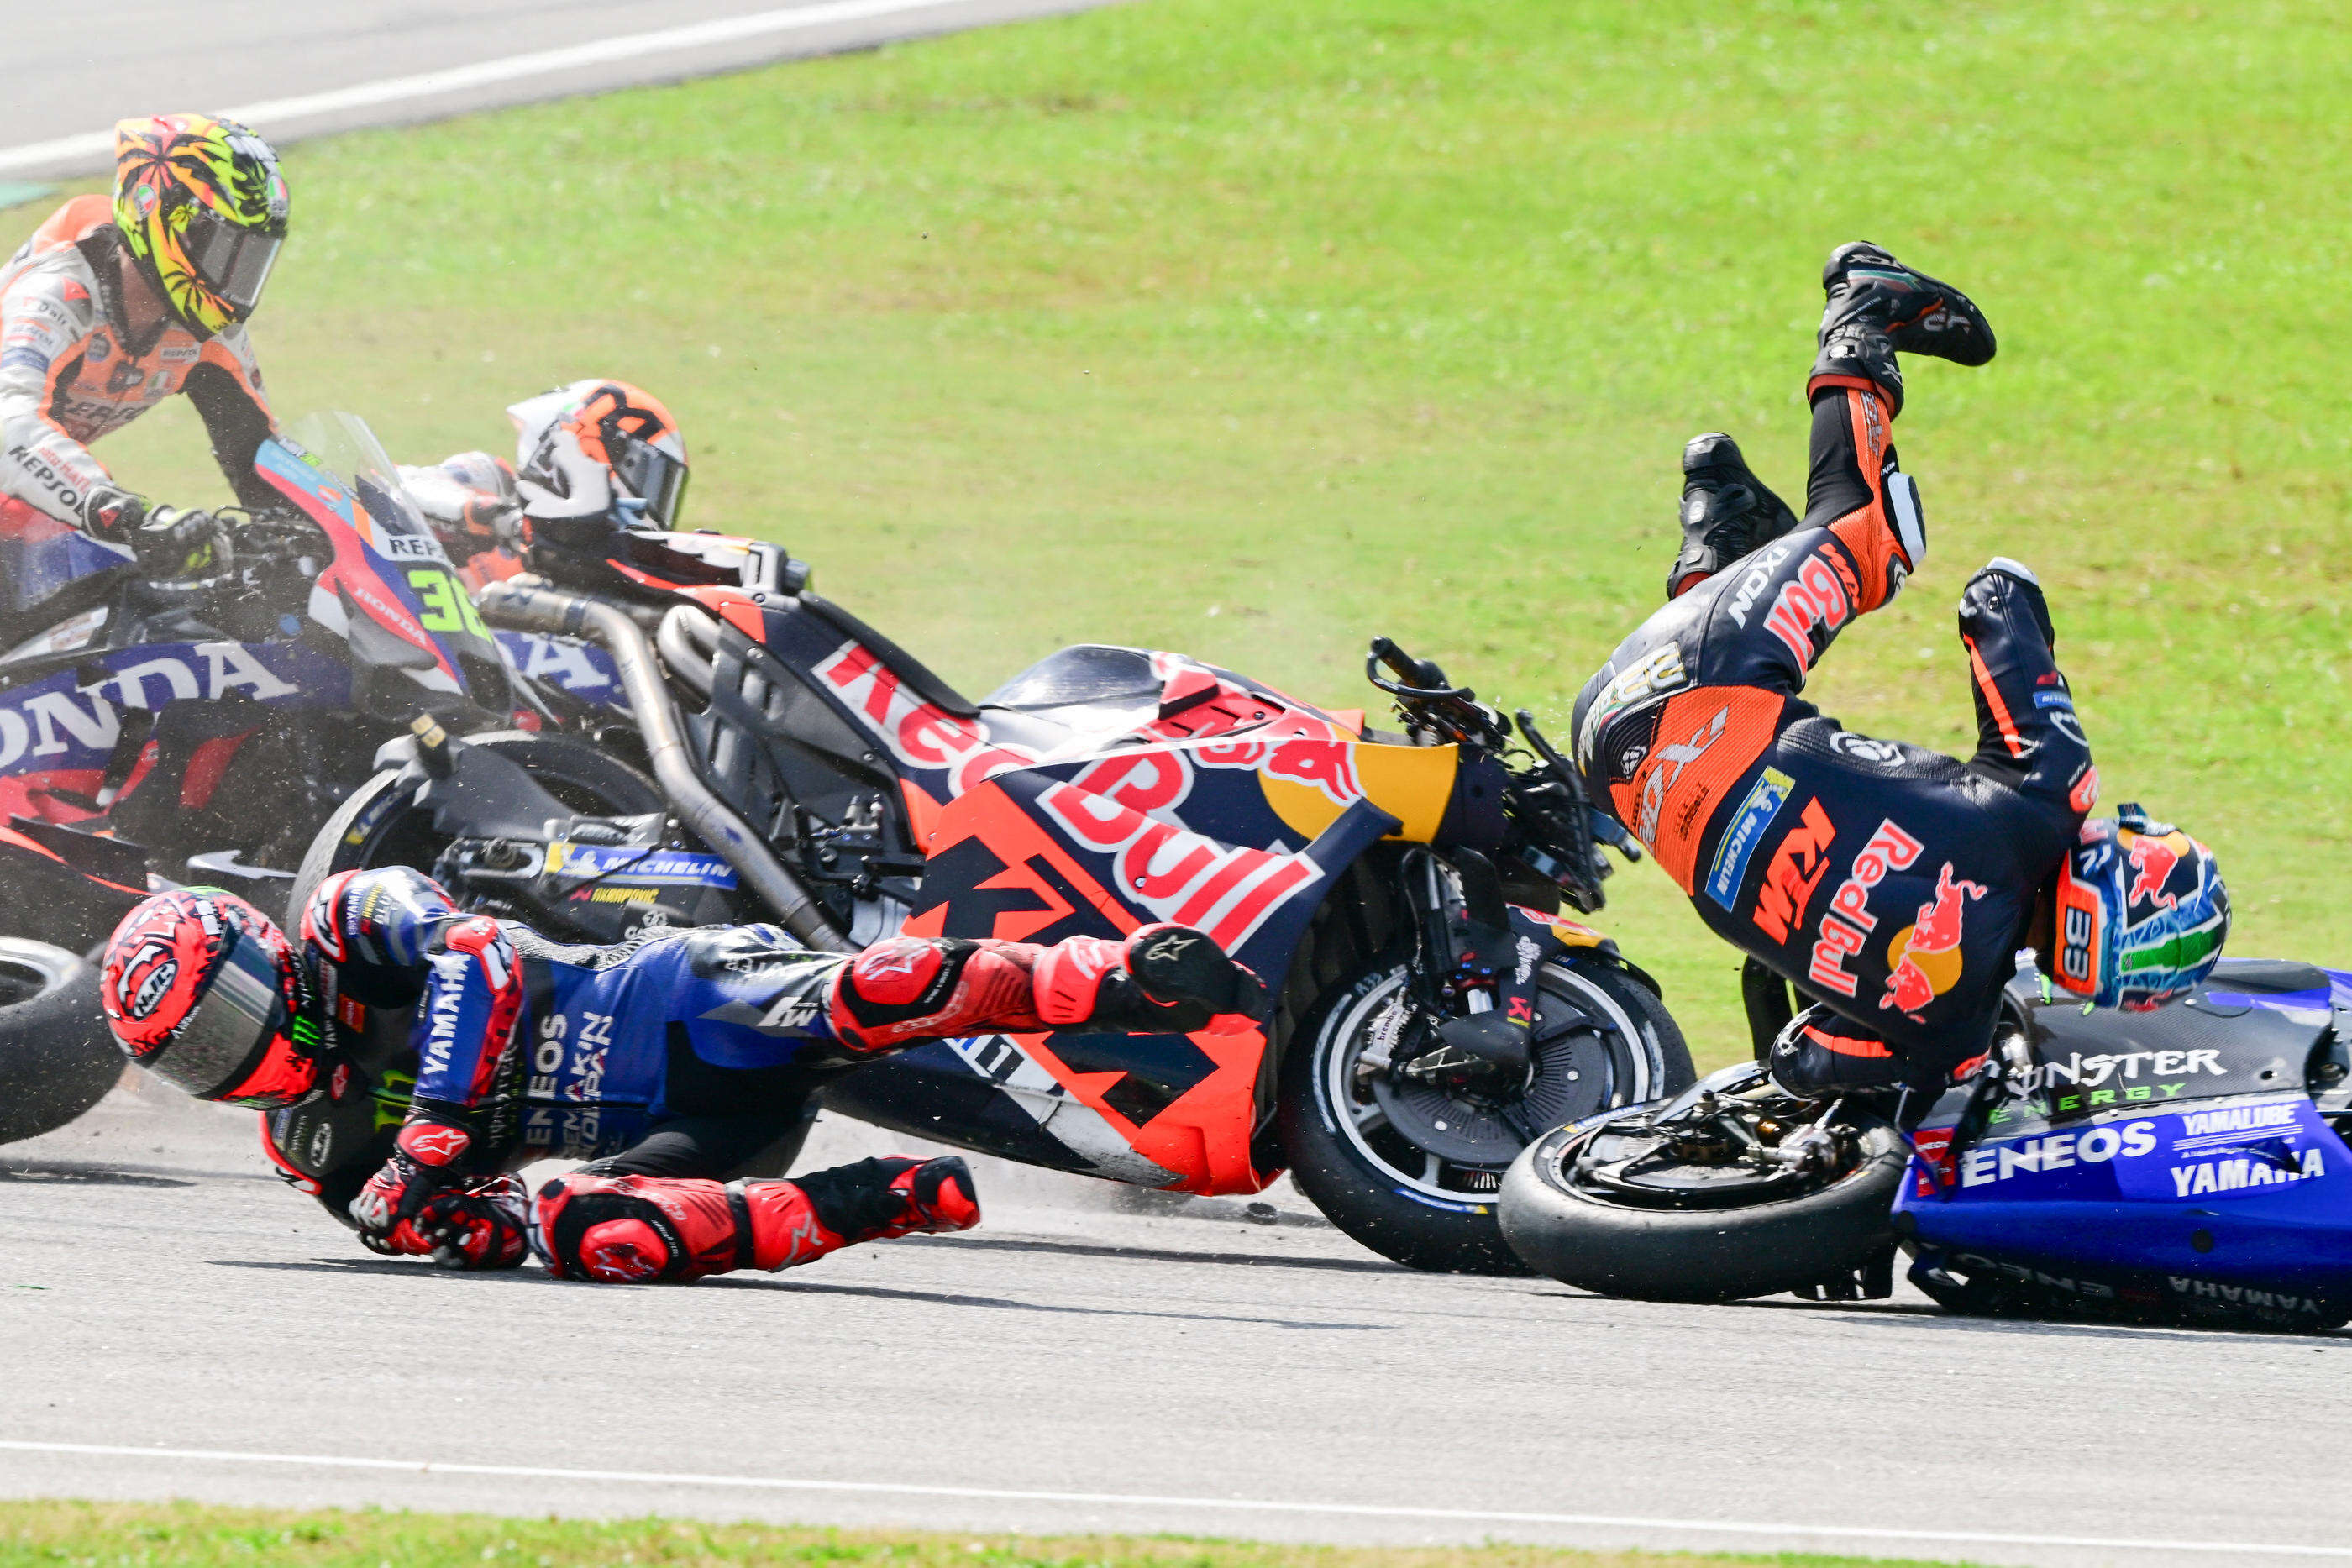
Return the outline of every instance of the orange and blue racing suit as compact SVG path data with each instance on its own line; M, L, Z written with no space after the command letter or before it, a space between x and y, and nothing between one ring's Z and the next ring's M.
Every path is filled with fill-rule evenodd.
M1797 528L1734 561L1654 613L1585 685L1575 706L1576 760L1594 800L1646 844L1712 930L1782 977L1815 1005L1791 1026L1798 1044L1832 1061L1830 1079L1929 1083L1985 1048L2038 902L2097 795L2096 771L2053 650L2053 633L2039 584L2022 566L1997 559L1966 585L1958 622L1971 672L1979 743L1969 761L1852 732L1800 698L1809 672L1842 631L1893 597L1922 552L1916 490L1895 463L1888 398L1871 385L1816 384L1806 513Z
M89 446L174 393L185 392L204 421L215 455L242 505L265 506L276 494L253 470L253 455L275 427L247 336L240 325L204 338L169 319L138 338L131 330L118 281L125 256L107 197L92 194L67 202L0 268L0 630L74 583L133 560L128 544L91 537L93 500L117 488Z

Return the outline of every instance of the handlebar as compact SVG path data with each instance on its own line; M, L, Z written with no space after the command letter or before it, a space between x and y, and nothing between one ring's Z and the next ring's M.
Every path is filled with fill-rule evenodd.
M1585 913L1596 912L1606 903L1601 883L1612 870L1597 846L1604 842L1631 860L1641 859L1641 846L1617 821L1591 806L1576 768L1544 737L1529 710L1518 709L1511 719L1477 700L1472 688L1454 685L1434 662L1415 659L1387 637L1375 637L1367 651L1366 675L1371 685L1395 698L1398 712L1414 730L1452 743L1475 747L1496 757L1515 749L1514 727L1533 754L1532 765L1507 769L1506 814L1523 841L1515 851L1521 860L1558 883L1568 901Z

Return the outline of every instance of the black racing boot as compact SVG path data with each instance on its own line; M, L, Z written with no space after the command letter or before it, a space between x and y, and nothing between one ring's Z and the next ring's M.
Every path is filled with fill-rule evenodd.
M1669 601L1754 549L1795 529L1799 520L1789 507L1751 472L1732 438L1717 432L1695 436L1685 446L1682 461L1685 478L1680 515L1684 546L1668 574Z
M1967 366L1980 366L1995 357L1995 334L1981 311L1958 289L1904 267L1884 249L1867 242L1852 242L1834 250L1824 266L1823 285L1827 299L1810 385L1862 380L1880 387L1899 413L1904 392L1895 351L1930 355Z

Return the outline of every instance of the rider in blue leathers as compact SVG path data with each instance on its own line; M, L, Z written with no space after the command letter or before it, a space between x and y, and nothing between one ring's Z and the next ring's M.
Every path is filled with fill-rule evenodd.
M725 1179L803 1124L808 1094L826 1075L922 1040L1000 1030L1180 1031L1238 1025L1265 1009L1263 987L1198 933L1172 925L1143 927L1120 943L1077 937L1053 946L898 936L851 956L807 950L772 925L659 930L614 946L561 946L518 923L464 914L431 879L398 868L338 874L306 904L297 943L234 895L198 889L152 896L128 915L110 941L100 987L111 1030L131 1058L197 1096L264 1108L264 1145L289 1179L352 1224L371 1248L475 1268L512 1266L533 1249L558 1276L627 1281L797 1265L858 1240L977 1223L971 1176L961 1159L877 1159L778 1182ZM590 1162L530 1193L511 1172L549 1157Z

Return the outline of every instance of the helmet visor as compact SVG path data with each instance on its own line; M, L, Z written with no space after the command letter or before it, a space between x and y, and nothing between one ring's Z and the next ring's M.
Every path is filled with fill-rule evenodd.
M284 238L241 227L198 204L191 214L183 241L188 262L205 285L226 302L234 317L242 319L257 307Z
M279 988L279 969L276 954L248 933L237 932L214 980L167 1047L144 1060L143 1066L196 1098L215 1099L235 1091L258 1062L271 1041L289 1029L289 1012Z
M617 451L613 453L614 473L625 487L642 503L644 522L666 529L675 528L681 510L688 476L688 465L655 445L633 435L622 438Z

